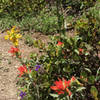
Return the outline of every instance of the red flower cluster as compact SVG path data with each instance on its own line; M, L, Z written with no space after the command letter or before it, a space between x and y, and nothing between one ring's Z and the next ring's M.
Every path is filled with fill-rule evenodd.
M11 48L8 52L14 55L11 56L13 56L20 51L18 50L20 49L13 47L11 47Z
M57 79L60 81L56 81L54 82L55 86L51 86L50 88L56 92L60 95L60 94L64 94L65 92L66 91L69 95L70 97L72 93L71 92L68 88L71 84L71 82L72 82L77 79L73 76L71 79L71 80L66 81L63 77L62 81L61 79Z
M20 73L19 72L19 76L20 78L23 74L28 72L28 71L25 65L21 66L18 68L18 69Z
M58 40L57 46L61 46L63 43L59 41Z

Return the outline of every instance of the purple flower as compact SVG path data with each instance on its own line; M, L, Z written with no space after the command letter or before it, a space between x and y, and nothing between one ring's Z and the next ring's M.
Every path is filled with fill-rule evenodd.
M26 94L25 92L21 91L20 95L19 95L21 98L22 100L23 98Z
M36 67L35 71L38 71L40 67L40 65L36 65L35 67Z

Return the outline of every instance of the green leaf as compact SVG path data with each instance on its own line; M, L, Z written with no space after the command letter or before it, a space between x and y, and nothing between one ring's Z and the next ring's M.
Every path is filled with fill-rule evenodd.
M92 86L90 90L91 93L95 99L96 100L98 99L96 99L98 95L98 91L96 87L94 86Z
M85 68L85 70L91 73L91 70L89 68Z
M79 51L76 49L73 51L79 55Z
M98 81L100 79L100 75L98 76L96 76L96 81Z
M51 94L50 92L50 96L54 97L55 98L56 98L60 95L56 94Z
M90 54L88 53L87 51L85 54L86 56Z
M82 73L81 71L81 76L85 77L86 78L88 76L86 72L84 70Z
M100 46L100 41L98 43Z
M78 92L79 92L87 88L83 87L80 87L75 91Z
M95 82L95 77L93 75L89 77L88 80L89 83L92 84Z
M49 88L50 84L49 82L44 82L42 85L42 86L47 88L48 86Z

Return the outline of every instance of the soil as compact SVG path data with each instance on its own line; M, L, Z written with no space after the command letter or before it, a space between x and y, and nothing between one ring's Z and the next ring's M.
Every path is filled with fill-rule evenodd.
M22 65L20 63L20 62L15 59L17 58L12 57L11 54L8 53L8 52L10 49L12 45L12 44L9 40L5 40L4 37L7 34L3 33L0 33L0 100L20 100L19 96L17 95L18 91L18 89L16 85L16 79L18 72L17 68ZM38 53L38 49L36 48L29 47L26 45L25 45L23 40L20 40L19 43L19 47L21 52L22 50L22 57L27 58L28 58L30 53L33 52L34 52Z

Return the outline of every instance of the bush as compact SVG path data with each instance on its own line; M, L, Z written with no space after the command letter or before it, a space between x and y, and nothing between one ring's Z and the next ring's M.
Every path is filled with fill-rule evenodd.
M40 32L44 34L52 34L57 33L58 27L57 18L55 14L54 16L55 11L55 7L52 11L49 11L49 9L46 9L42 11L41 12L39 15L35 16L32 14L31 14L24 16L22 20L18 22L17 20L8 15L5 15L1 17L0 24L0 29L3 30L10 28L15 25L21 29L23 32L24 30L28 31L33 32L31 31ZM48 11L48 15L47 13Z
M99 9L98 11L99 7L99 3L100 4L98 1L97 4L93 7L91 9L90 8L88 12L84 13L84 14L76 23L76 27L75 28L77 33L82 37L84 41L92 45L97 45L99 43L100 35L100 30L99 23L100 25L99 19L100 21L99 14Z
M85 42L83 42L82 38L78 36L72 37L74 38L70 38L63 36L54 36L56 37L51 37L51 42L48 43L48 47L44 45L43 44L41 40L39 43L39 40L34 40L34 46L38 47L44 53L39 58L38 55L33 53L33 54L30 55L30 60L23 61L25 66L26 64L28 72L21 77L17 78L20 79L17 84L21 86L20 91L24 91L27 95L24 98L32 100L35 100L37 97L39 100L43 100L45 97L45 100L50 100L48 99L56 100L56 99L57 97L60 99L66 97L66 96L61 95L57 96L58 95L53 94L53 91L50 90L50 87L53 83L58 78L70 79L73 75L74 76L79 80L75 81L78 83L71 86L70 89L72 93L72 96L68 98L70 98L70 100L73 100L73 98L76 100L78 99L85 100L96 98L99 96L99 88L98 87L100 74L99 76L99 59L97 55L94 55L95 52L93 47ZM98 91L95 95L94 92L94 91ZM52 96L55 97L56 97L56 98L52 98ZM31 71L30 73L29 71L30 69ZM68 97L68 94L66 94L67 95Z
M34 22L35 25L34 25L34 28L36 31L39 31L45 34L50 34L50 33L53 34L53 33L57 33L57 30L58 30L58 23L57 23L57 17L52 15L51 16L49 14L45 14L45 15L43 14L44 15L38 16L36 20L37 20L37 22ZM37 24L36 24L37 23Z
M39 13L39 12L45 5L45 1L43 0L34 0L36 1L31 0L27 1L28 0L20 0L22 1L16 0L11 0L13 1L9 0L2 0L4 1L0 0L0 11L1 15L7 13L14 18L18 19L16 20L21 20L23 16L24 16L28 13L30 13L34 12L35 14L38 13Z
M82 11L93 6L94 5L96 1L94 0L73 0L75 1L71 0L65 0L67 1L62 1L63 3L64 8L68 8L66 7L70 8L69 13L70 14L78 14L78 12ZM74 10L73 11L73 9L74 9Z
M31 15L23 18L23 20L19 23L22 30L26 29L25 30L27 29L27 30L31 31L34 30L36 32L40 32L44 34L48 34L46 35L51 34L57 33L58 27L57 19L56 15L53 14L52 11L51 11L47 13L49 14L45 13L45 11L42 11L40 14L35 17Z

